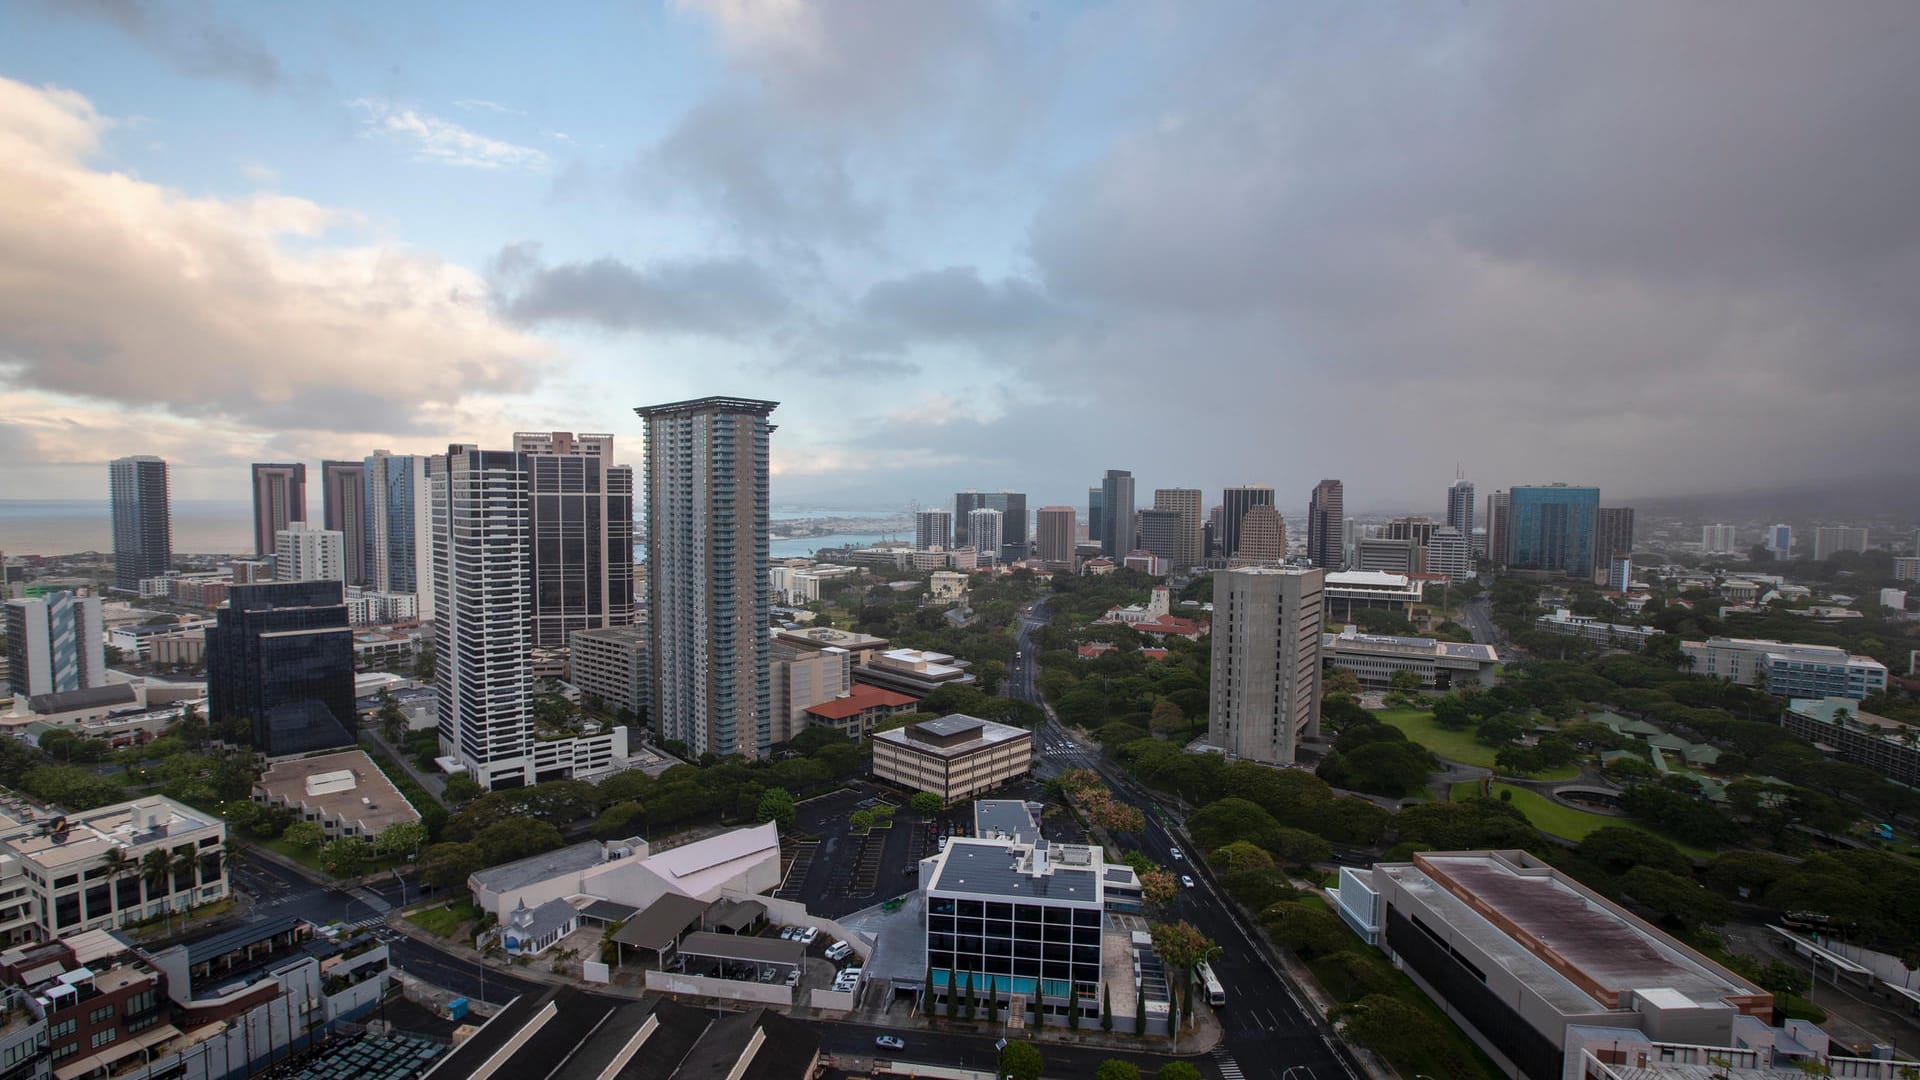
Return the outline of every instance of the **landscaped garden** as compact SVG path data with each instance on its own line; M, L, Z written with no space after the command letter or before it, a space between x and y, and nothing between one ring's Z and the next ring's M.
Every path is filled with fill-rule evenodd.
M1379 710L1373 713L1377 719L1402 731L1411 740L1424 746L1442 758L1467 765L1495 769L1498 749L1479 740L1473 727L1451 730L1438 725L1431 711L1411 708ZM1534 775L1539 779L1550 780L1572 779L1580 773L1578 765L1561 765Z

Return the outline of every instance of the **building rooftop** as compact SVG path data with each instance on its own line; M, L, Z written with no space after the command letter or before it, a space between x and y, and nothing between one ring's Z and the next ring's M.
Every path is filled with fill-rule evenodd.
M830 720L845 720L875 707L899 707L913 705L917 699L905 694L866 684L852 684L847 695L810 706L805 710L808 714Z
M1412 585L1411 579L1406 575L1374 571L1341 571L1326 573L1325 586L1331 588L1399 589L1409 589Z
M1089 865L1077 867L1060 865L1006 841L976 838L957 838L949 841L946 851L941 854L930 892L961 893L1100 905L1102 899L1100 872Z
M44 715L87 709L95 709L137 703L137 692L131 683L108 683L100 686L28 696L26 704L30 711Z
M1019 800L1001 799L982 799L973 803L974 835L981 837L1000 836L1031 844L1041 840L1040 805Z
M1031 739L1031 732L1026 729L960 714L947 716L875 734L874 738L922 752L951 757L1017 739Z
M665 879L670 885L691 896L711 895L752 861L771 857L777 859L779 845L778 828L772 821L758 825L737 829L679 847L648 856L644 860L645 866Z
M1790 700L1788 709L1797 715L1829 725L1838 725L1843 718L1850 725L1875 729L1885 737L1903 740L1907 732L1914 729L1914 725L1857 709L1859 703L1849 698L1828 698L1818 699L1796 698Z
M1415 855L1413 863L1379 866L1402 888L1444 916L1449 927L1471 939L1486 955L1532 986L1561 1013L1583 1013L1632 1007L1628 994L1663 1000L1662 1005L1739 1006L1763 1000L1770 1007L1772 996L1529 856L1516 852L1464 852Z
M214 823L206 816L165 796L153 796L75 814L30 826L22 825L3 841L7 849L50 869L97 860L112 848L121 848L178 837ZM49 826L64 821L65 828L54 832Z
M329 819L361 822L369 833L376 835L389 824L420 821L420 814L365 751L356 749L310 757L279 761L270 766L254 786L256 791L300 805Z
M475 872L469 880L474 886L501 893L524 887L563 873L584 871L603 862L603 846L595 841L587 841Z

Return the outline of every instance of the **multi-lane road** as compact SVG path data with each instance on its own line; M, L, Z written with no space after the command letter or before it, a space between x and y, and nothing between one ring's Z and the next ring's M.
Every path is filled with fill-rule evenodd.
M1140 849L1157 863L1194 879L1195 888L1180 890L1169 914L1189 922L1223 949L1212 967L1227 992L1228 1004L1216 1012L1225 1029L1225 1039L1213 1057L1225 1080L1354 1080L1358 1073L1345 1050L1337 1045L1323 1018L1303 1004L1295 988L1264 957L1251 936L1259 931L1247 927L1219 891L1209 870L1185 851L1174 856L1183 841L1169 830L1167 811L1151 796L1062 729L1050 715L1037 734L1037 773L1048 776L1079 767L1097 771L1118 798L1141 808L1147 821ZM1043 600L1020 615L1017 652L1006 693L1044 706L1034 687L1035 650L1030 635L1049 620Z

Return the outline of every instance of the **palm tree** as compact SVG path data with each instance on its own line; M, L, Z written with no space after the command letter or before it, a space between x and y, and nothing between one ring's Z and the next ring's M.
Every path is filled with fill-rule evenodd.
M109 889L109 910L113 909L117 906L118 882L130 874L137 872L137 864L128 856L123 848L116 846L105 853L101 858L100 867L105 873ZM94 914L89 912L89 918Z
M163 897L170 893L169 885L172 874L172 860L169 852L162 848L155 848L142 857L139 863L139 874L146 887L146 900L150 904L157 894Z

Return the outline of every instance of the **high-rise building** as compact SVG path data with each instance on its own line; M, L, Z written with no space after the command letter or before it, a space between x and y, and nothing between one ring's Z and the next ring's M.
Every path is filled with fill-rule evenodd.
M1793 531L1790 525L1782 523L1773 525L1768 531L1768 547L1774 559L1783 560L1790 558L1793 545Z
M1337 479L1324 479L1314 488L1310 498L1308 522L1307 555L1313 565L1324 569L1337 570L1343 569L1346 545L1343 483Z
M1248 485L1224 488L1223 493L1222 510L1219 529L1216 535L1223 555L1230 559L1234 558L1240 550L1240 534L1245 517L1253 506L1275 506L1275 491L1267 485Z
M1168 565L1178 569L1188 565L1180 561L1181 554L1186 550L1186 522L1179 511L1161 509L1141 510L1138 515L1139 548L1167 561Z
M1101 506L1102 521L1100 541L1105 553L1117 561L1133 548L1135 517L1135 491L1133 474L1125 470L1107 470L1101 486L1102 497Z
M516 432L512 451L490 451L458 444L429 462L433 583L438 663L440 668L439 731L443 748L483 787L518 786L605 765L603 756L545 753L532 734L532 650L567 646L573 632L631 625L634 617L632 551L632 471L612 464L613 436Z
M1105 527L1105 519L1103 502L1104 496L1102 487L1089 487L1088 497L1087 538L1091 543L1103 543L1103 531Z
M1736 531L1733 526L1724 524L1702 526L1702 552L1709 554L1725 554L1734 552L1737 539Z
M1002 536L999 557L1010 563L1025 558L1029 548L1027 499L1024 493L1008 491L980 492L970 490L954 495L954 530L953 549L977 547L967 532L967 515L977 509L992 509L1002 512Z
M57 591L37 598L6 600L4 625L7 641L7 682L17 699L94 688L106 684L102 604L98 597L77 597L71 592Z
M1003 547L1003 524L1005 516L1000 510L981 508L969 511L967 528L969 537L976 549L980 563L990 563L998 560Z
M1173 488L1154 490L1153 510L1176 512L1180 517L1179 542L1172 555L1167 556L1176 570L1183 571L1201 564L1205 557L1205 520L1202 511L1202 492L1198 489Z
M1603 573L1607 582L1614 579L1618 560L1630 558L1634 543L1635 512L1631 507L1601 507L1596 511L1594 552L1596 580L1601 580Z
M339 531L344 539L344 570L346 584L363 587L368 584L366 561L369 532L367 518L369 506L368 469L365 461L322 460L321 467L324 529Z
M333 580L262 583L229 587L227 607L220 609L206 635L210 718L216 725L243 721L249 729L253 748L268 757L298 755L357 743L353 639L341 581ZM443 695L456 680L443 678Z
M171 540L168 466L164 460L147 454L112 459L109 466L116 591L138 592L140 580L164 576L171 567Z
M1446 524L1459 531L1462 536L1471 537L1476 522L1475 511L1475 488L1472 481L1461 478L1448 487Z
M1840 526L1821 526L1816 528L1813 559L1817 561L1823 561L1840 552L1865 552L1869 542L1868 529Z
M292 523L307 521L306 470L304 463L254 463L252 467L255 554L264 557L274 554L275 534Z
M1359 539L1355 545L1354 568L1359 571L1404 575L1425 572L1424 547L1412 539L1370 536Z
M1300 740L1318 734L1322 686L1322 643L1324 570L1266 567L1232 568L1216 577L1208 741L1233 756L1271 764L1293 763Z
M1284 518L1271 503L1255 503L1248 508L1239 524L1237 547L1230 560L1234 565L1278 565L1285 561L1287 544Z
M276 581L328 580L345 582L345 550L347 545L343 534L336 530L318 528L307 522L293 522L275 533L274 556L274 577Z
M365 460L367 503L364 515L367 527L365 570L368 588L377 592L415 595L420 619L430 621L434 619L432 571L432 503L428 478L428 458L423 455L394 455L378 449Z
M771 611L769 568L769 452L774 401L711 397L636 409L647 427L646 479L651 623L655 669L653 718L661 737L684 742L692 753L762 755L772 742L768 628Z
M1064 567L1073 565L1077 530L1077 511L1071 506L1044 506L1037 510L1034 557L1045 563Z
M1509 543L1509 568L1553 572L1590 580L1595 572L1594 542L1599 488L1558 484L1538 486L1515 486L1509 493L1512 538Z
M943 509L924 509L916 512L915 550L926 551L948 548L953 532L953 513Z
M1452 526L1444 526L1435 530L1424 545L1424 572L1432 574L1445 574L1452 582L1462 582L1474 576L1474 563L1470 540Z
M1396 518L1389 522L1385 536L1390 539L1409 540L1420 546L1425 546L1429 541L1436 530L1442 527L1440 523L1424 516Z
M611 434L574 434L570 432L519 432L514 435L514 451L525 456L528 480L532 605L530 613L533 647L564 647L573 631L632 625L634 604L633 525L634 476L630 466L613 464L614 438Z
M1511 522L1511 495L1505 491L1497 491L1490 496L1487 505L1488 558L1496 569L1507 567L1510 556L1509 545L1512 537Z

